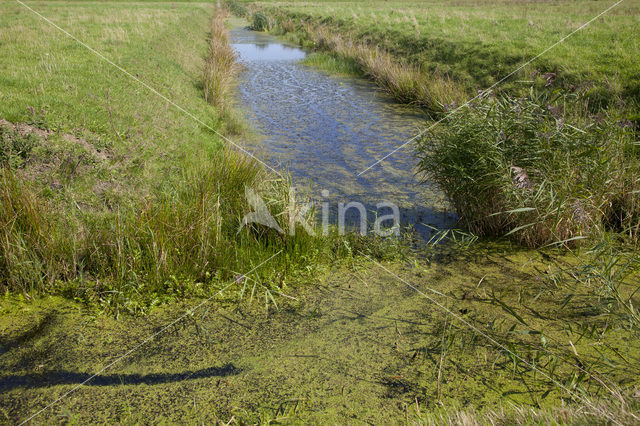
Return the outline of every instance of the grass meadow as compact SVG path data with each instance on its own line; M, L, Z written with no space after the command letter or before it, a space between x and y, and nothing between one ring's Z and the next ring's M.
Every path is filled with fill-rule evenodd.
M589 1L567 1L551 2L462 0L453 2L429 1L329 1L312 2L298 1L281 2L265 1L240 2L271 16L273 23L285 31L296 29L309 34L306 39L322 48L324 43L335 44L334 37L352 41L348 49L357 49L358 45L374 48L379 58L388 52L397 64L406 66L402 72L376 71L376 67L366 61L364 54L357 54L365 71L378 80L390 79L392 75L417 74L412 80L423 80L421 85L402 91L402 84L388 86L401 99L429 106L437 111L437 103L447 105L460 100L461 91L467 97L489 87L511 72L522 63L537 55L611 6L615 2ZM623 2L563 43L559 44L500 86L498 90L525 92L533 79L543 87L550 77L566 88L582 87L590 92L590 99L594 109L614 103L621 97L636 104L640 99L640 69L636 59L638 50L640 3L635 0ZM335 49L347 56L354 56L344 50ZM456 89L444 89L455 83Z

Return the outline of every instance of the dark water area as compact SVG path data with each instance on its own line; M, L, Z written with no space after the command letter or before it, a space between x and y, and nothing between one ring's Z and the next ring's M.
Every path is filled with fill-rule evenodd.
M392 98L372 83L359 78L337 77L299 63L306 55L305 51L269 35L240 28L231 30L232 44L244 69L239 86L239 100L250 124L260 135L261 157L272 165L286 168L290 171L295 185L318 203L329 203L329 223L337 223L337 203L359 202L366 207L370 228L376 217L392 213L389 207L378 208L378 203L389 202L399 206L401 228L412 227L425 237L431 227L442 229L454 226L457 217L450 212L444 196L436 185L419 182L415 175L411 146L406 147L360 176L357 175L372 163L409 139L425 126L427 118L419 109L396 104ZM359 223L359 213L354 207L345 213L347 226Z

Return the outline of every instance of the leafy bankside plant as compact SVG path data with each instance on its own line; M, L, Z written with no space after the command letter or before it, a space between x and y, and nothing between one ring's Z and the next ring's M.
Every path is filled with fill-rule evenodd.
M423 178L437 182L452 201L464 225L478 236L509 236L530 247L559 243L574 245L579 241L607 228L612 221L627 224L638 220L638 168L630 129L621 125L613 114L604 115L598 120L587 119L571 113L579 106L580 96L560 93L532 93L528 97L486 96L448 115L444 121L416 144L416 153Z
M251 29L255 31L268 31L271 27L270 21L267 15L262 12L255 12L252 17Z

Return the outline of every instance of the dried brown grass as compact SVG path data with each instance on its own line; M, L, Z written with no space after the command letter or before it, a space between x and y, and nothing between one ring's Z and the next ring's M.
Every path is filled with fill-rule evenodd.
M211 29L209 41L209 52L205 62L203 77L203 87L205 100L220 110L226 109L228 106L225 101L229 99L228 94L232 86L235 77L239 71L239 67L236 61L235 53L229 43L229 38L227 29L225 25L225 20L228 16L226 11L222 9L217 9L211 21Z
M626 425L637 424L640 420L638 408L640 401L640 390L630 390L626 395L622 395L598 402L566 405L545 409L519 406L503 407L497 409L480 412L473 409L459 409L445 408L422 413L419 408L415 408L416 416L415 424L434 425L452 425L469 426L527 424L544 425L596 425L615 424Z

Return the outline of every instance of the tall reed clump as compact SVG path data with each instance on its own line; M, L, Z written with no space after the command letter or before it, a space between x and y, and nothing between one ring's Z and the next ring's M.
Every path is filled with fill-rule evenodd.
M228 93L239 70L236 60L235 53L229 43L228 32L225 26L226 12L222 9L216 9L211 21L211 26L209 42L209 50L208 55L205 60L205 64L203 76L203 88L205 100L223 112L228 108L227 102L229 98Z
M631 129L616 119L614 113L606 114L596 120L582 118L569 112L579 109L581 99L576 95L532 93L528 97L520 99L505 96L495 97L487 96L454 112L415 145L419 168L425 178L437 182L450 198L464 224L479 236L509 236L530 247L562 242L572 245L577 241L608 229L626 230L636 237L640 216L639 201L640 177L638 163L638 145L633 138Z
M264 13L257 11L252 16L252 20L251 29L255 31L267 31L271 28L271 24L269 18Z

